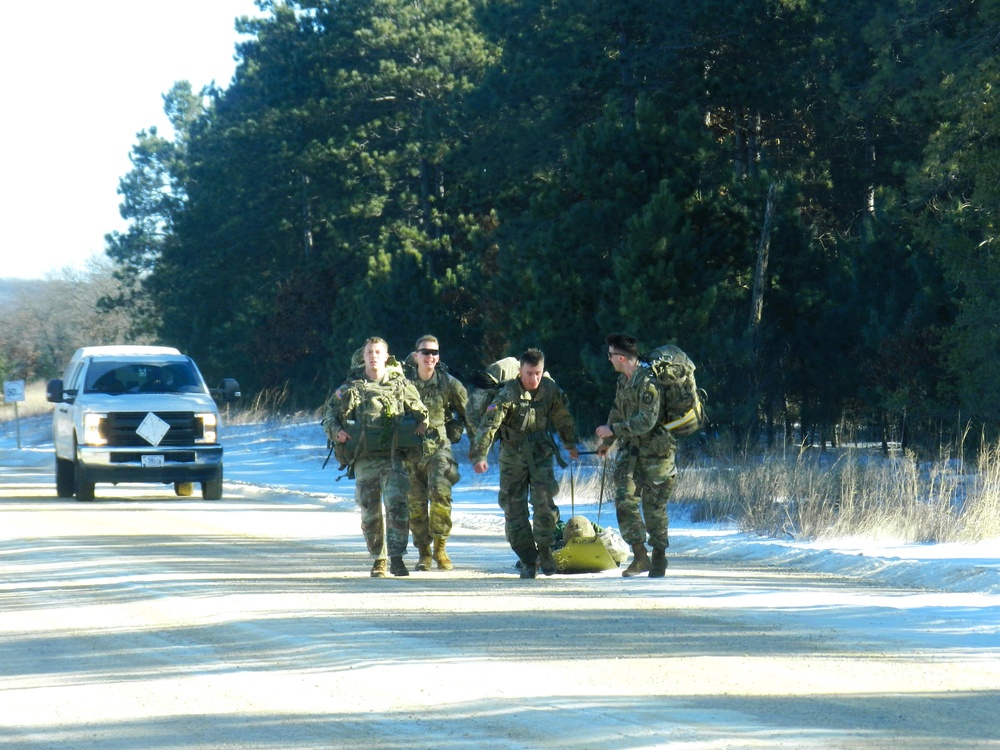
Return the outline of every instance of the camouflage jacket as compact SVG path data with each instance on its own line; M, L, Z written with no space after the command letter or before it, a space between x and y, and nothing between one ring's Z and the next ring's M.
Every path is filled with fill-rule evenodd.
M427 422L428 412L414 386L400 372L388 371L379 381L373 381L364 376L351 378L338 388L327 402L322 425L328 437L335 442L339 430L346 429L344 424L350 420L369 428L388 428L405 414L411 414L417 423Z
M578 440L575 423L568 407L568 398L553 380L544 376L537 389L532 393L524 389L520 379L512 380L505 383L487 409L475 435L470 453L473 462L484 460L495 437L499 437L502 443L517 446L530 434L544 434L552 430L557 431L565 447L576 446Z
M606 445L611 445L617 440L621 440L626 446L637 447L641 456L665 456L674 453L675 439L661 426L661 390L655 376L648 368L639 366L630 378L623 374L618 377L615 401L607 421L615 435L602 441Z
M473 428L468 424L466 407L468 400L466 388L458 379L436 368L431 378L426 381L421 380L418 374L414 374L410 379L428 413L428 428L424 446L425 453L430 453L450 444L445 431L445 423L454 418L455 413L465 426L470 436L474 434Z

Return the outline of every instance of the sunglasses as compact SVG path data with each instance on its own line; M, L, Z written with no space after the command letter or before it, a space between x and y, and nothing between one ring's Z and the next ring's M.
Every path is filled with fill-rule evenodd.
M613 359L616 356L627 356L623 354L622 353L613 351L609 351L607 356L609 360Z
M421 348L417 351L421 354L427 356L439 356L440 353L438 349Z

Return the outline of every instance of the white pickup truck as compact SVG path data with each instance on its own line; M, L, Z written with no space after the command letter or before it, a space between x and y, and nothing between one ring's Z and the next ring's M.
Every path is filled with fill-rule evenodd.
M172 347L148 346L99 346L79 348L70 360L63 378L48 381L47 400L56 404L53 417L57 495L84 501L94 500L96 482L128 482L173 483L177 496L191 496L193 482L200 482L204 500L214 500L222 497L223 473L223 446L218 442L219 412L214 399L230 401L240 397L238 382L226 378L219 389L209 389L193 360Z

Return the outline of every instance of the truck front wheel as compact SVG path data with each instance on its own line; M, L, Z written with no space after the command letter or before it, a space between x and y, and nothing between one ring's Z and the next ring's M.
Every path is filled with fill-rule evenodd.
M221 499L223 491L223 470L221 464L214 472L209 479L201 483L202 489L202 496L204 500L216 500Z
M75 488L75 469L74 464L71 460L56 458L56 467L55 476L57 497L62 498L70 498L74 496Z
M89 479L86 469L78 462L75 465L75 494L77 501L89 502L94 500L95 494L95 482Z

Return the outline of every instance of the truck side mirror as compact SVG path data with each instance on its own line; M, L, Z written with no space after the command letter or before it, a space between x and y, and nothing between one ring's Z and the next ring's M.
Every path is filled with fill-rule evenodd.
M212 396L223 401L228 402L235 401L241 397L240 387L237 381L231 378L224 378L220 387L216 388L210 390Z
M53 379L48 381L46 388L46 398L48 402L57 403L61 403L66 399L63 390L63 381L60 379Z

